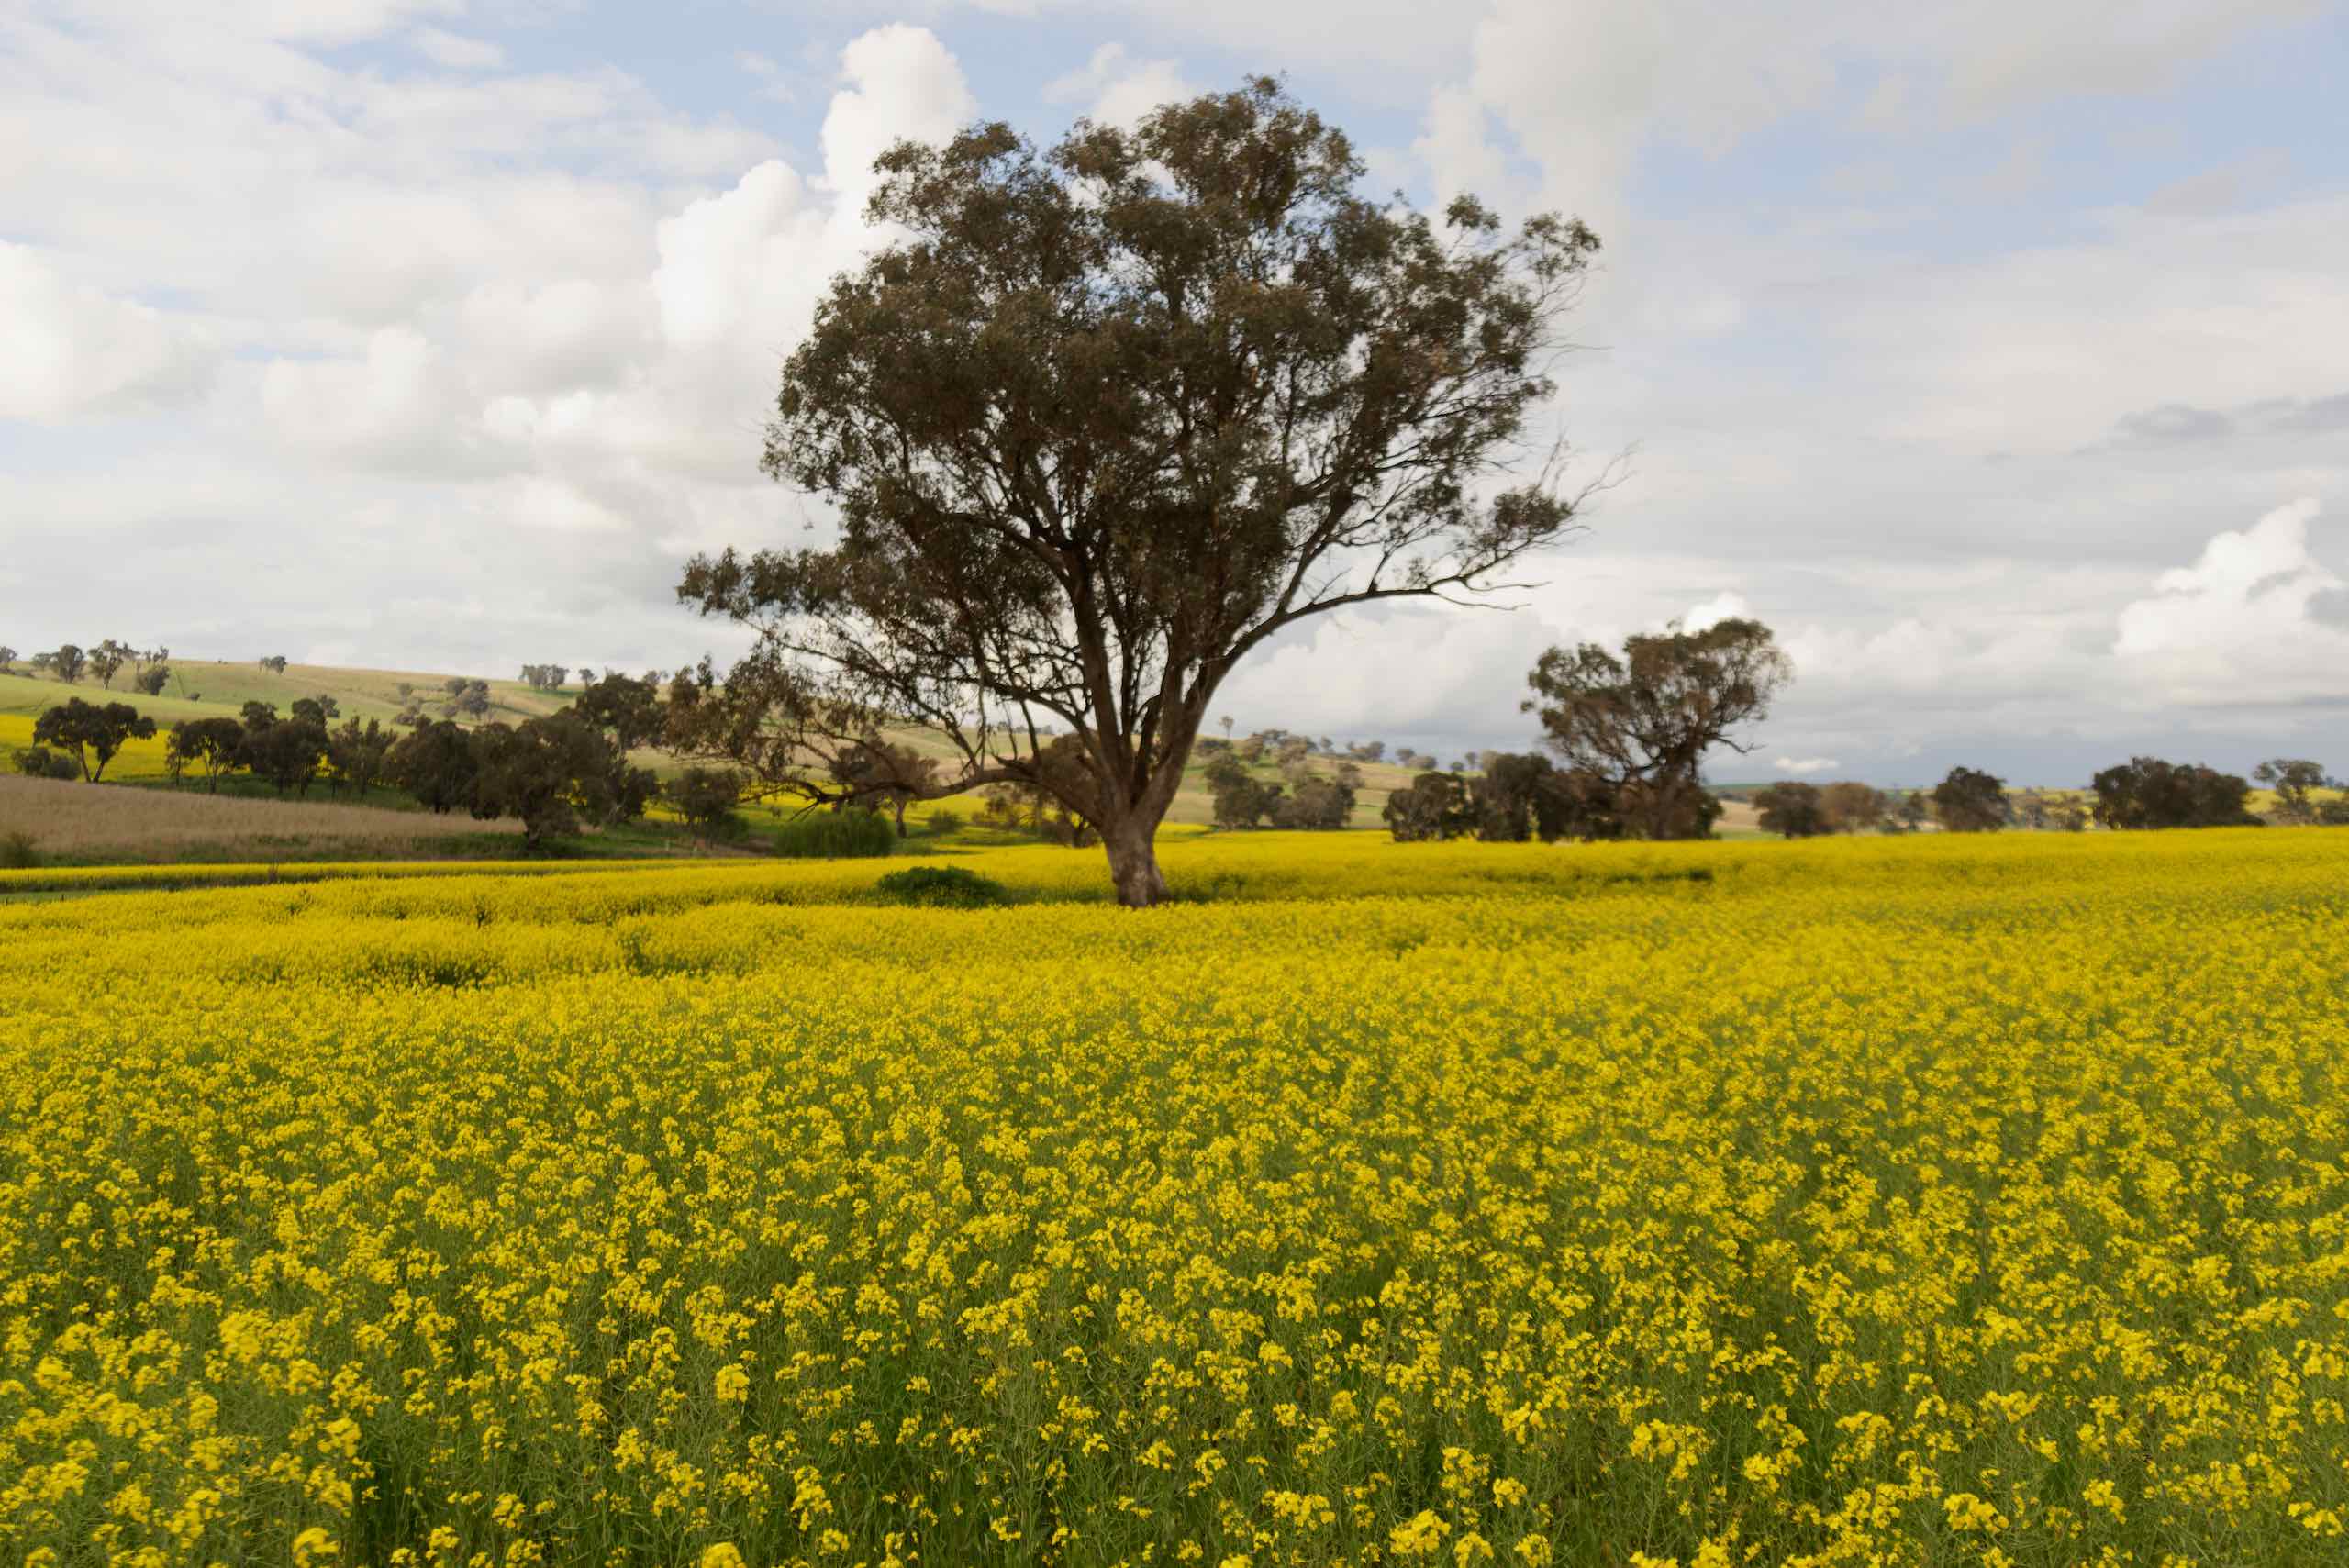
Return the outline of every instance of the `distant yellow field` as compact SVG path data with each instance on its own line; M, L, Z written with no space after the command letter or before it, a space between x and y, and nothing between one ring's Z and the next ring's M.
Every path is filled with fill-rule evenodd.
M0 1018L0 1531L7 1560L393 1563L2334 1563L2349 1510L2349 833L2229 831L1641 846L1397 846L1372 835L1219 835L1167 846L1177 905L1139 914L1106 905L1098 853L1030 848L938 858L996 878L1026 905L969 912L887 906L876 880L901 862L732 863L520 875L447 873L0 905L11 988Z

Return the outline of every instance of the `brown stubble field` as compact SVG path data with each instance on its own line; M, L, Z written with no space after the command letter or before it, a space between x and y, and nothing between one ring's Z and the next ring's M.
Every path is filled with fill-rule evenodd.
M448 853L462 840L519 840L518 822L489 822L326 802L230 797L196 791L124 787L0 775L0 840L24 832L44 862L160 863L203 860L344 859Z

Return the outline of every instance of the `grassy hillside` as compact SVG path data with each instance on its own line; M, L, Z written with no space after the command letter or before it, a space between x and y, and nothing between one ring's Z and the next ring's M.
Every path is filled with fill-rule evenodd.
M173 677L162 695L150 697L132 691L128 668L117 676L111 692L88 676L71 687L47 675L35 676L20 665L15 673L0 674L0 713L31 714L74 695L94 702L124 700L163 725L182 717L236 717L246 701L270 702L284 712L297 699L325 695L335 697L341 715L391 720L406 704L399 690L402 682L411 685L431 711L430 698L450 676L446 673L292 664L280 673L262 669L250 661L200 661L174 658L169 662ZM539 693L519 681L489 680L492 719L515 720L558 711L577 690Z

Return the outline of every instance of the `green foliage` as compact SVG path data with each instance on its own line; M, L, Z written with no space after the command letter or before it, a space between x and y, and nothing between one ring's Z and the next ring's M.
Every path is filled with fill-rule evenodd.
M965 908L989 907L1010 904L1011 895L1002 883L960 867L914 866L882 876L874 884L877 891L891 901L918 906Z
M13 830L0 836L0 869L25 870L37 868L43 862L30 833L21 830Z
M2273 758L2260 762L2252 776L2273 790L2277 801L2271 815L2276 822L2289 825L2309 825L2325 821L2322 805L2315 800L2313 791L2337 783L2329 779L2321 763L2309 759Z
M470 804L481 765L467 733L450 719L423 723L393 745L385 761L388 778L431 811L440 815Z
M651 675L630 677L613 670L601 678L590 681L568 711L576 717L608 734L622 749L632 750L651 745L662 736L667 716L660 684Z
M1662 633L1631 636L1620 656L1595 643L1545 651L1528 680L1535 696L1521 706L1538 714L1552 747L1574 770L1595 773L1612 785L1617 811L1636 835L1651 839L1705 838L1720 809L1700 784L1703 755L1742 724L1760 720L1794 670L1767 627L1753 619L1730 618L1693 632L1675 624Z
M1435 841L1465 835L1471 828L1470 794L1466 781L1454 773L1431 771L1419 773L1408 787L1392 792L1381 814L1397 841Z
M205 770L208 792L217 793L219 777L238 766L238 756L244 736L244 728L237 720L222 717L184 719L174 725L170 732L166 756L173 762L174 778L189 762L200 763Z
M1774 784L1755 792L1753 797L1762 829L1789 838L1820 836L1833 830L1819 787L1803 782L1790 781Z
M106 765L128 740L151 738L155 733L154 721L142 716L130 705L116 702L97 706L74 696L62 705L48 708L37 718L32 735L35 741L70 750L84 778L94 783L101 778Z
M1996 831L2006 824L2009 814L2002 779L1962 765L1954 767L1931 793L1933 812L1945 830L1954 832Z
M471 803L472 815L484 820L507 815L522 821L527 848L542 851L552 838L577 832L583 818L603 827L640 817L658 786L651 771L628 764L624 753L605 733L566 713L529 720L515 728L491 724L470 738L480 766Z
M1047 792L1103 842L1122 900L1148 905L1166 894L1152 847L1219 684L1237 662L1289 625L1371 598L1482 595L1502 567L1564 535L1576 507L1548 470L1503 478L1551 394L1555 330L1599 244L1579 221L1536 215L1513 232L1464 193L1432 216L1364 190L1365 165L1348 139L1266 77L1235 91L1163 105L1130 127L1088 119L1047 149L997 121L937 144L896 143L880 158L868 212L893 238L829 285L784 371L763 461L771 475L832 501L844 522L831 548L697 557L678 584L680 599L756 631L761 642L707 697L718 720L699 729L769 786L829 799L821 768L865 733L912 718L951 735L962 757L930 797L998 782ZM1060 766L1036 755L1042 724L1084 734Z
M17 749L13 757L17 773L25 776L62 781L79 780L81 769L72 757L42 746Z
M746 828L738 811L744 784L743 775L736 771L691 766L663 786L662 796L703 841L740 837Z
M827 811L812 811L788 820L776 828L773 840L774 853L785 858L836 858L887 857L895 847L896 832L890 818L877 812L851 808Z
M2192 828L2250 825L2259 821L2247 809L2251 784L2240 776L2223 773L2206 765L2172 763L2156 758L2141 756L2097 773L2093 781L2097 820L2113 828Z
M1212 792L1214 802L1214 823L1218 828L1230 829L1255 828L1280 806L1284 791L1281 785L1255 779L1238 757L1228 752L1212 758L1203 774Z

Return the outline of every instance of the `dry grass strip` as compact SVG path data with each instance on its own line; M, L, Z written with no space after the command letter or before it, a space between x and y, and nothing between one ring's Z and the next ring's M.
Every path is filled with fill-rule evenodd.
M28 834L42 859L157 863L202 860L239 861L417 854L455 838L488 834L518 837L519 824L339 804L216 796L192 790L119 787L0 775L0 840L16 831Z

